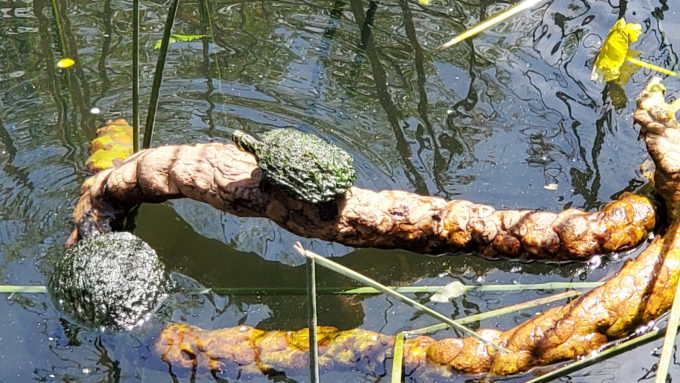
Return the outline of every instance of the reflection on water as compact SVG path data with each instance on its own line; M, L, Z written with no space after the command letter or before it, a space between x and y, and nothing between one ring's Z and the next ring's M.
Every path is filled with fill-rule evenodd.
M617 90L589 81L590 69L601 39L619 16L645 26L637 46L649 62L672 69L677 61L673 48L679 27L670 21L680 9L675 2L550 2L440 53L433 47L509 5L504 3L434 1L426 8L407 0L390 1L337 0L313 2L258 2L210 1L207 13L196 3L181 3L175 33L213 35L208 39L171 45L157 119L155 144L227 141L234 128L259 133L271 128L290 126L322 136L354 154L359 172L358 185L376 189L402 189L449 198L466 198L496 206L559 210L568 206L593 209L624 189L633 190L643 182L637 169L646 155L630 123L634 102L621 103L621 92L635 96L652 74L640 70L626 87ZM94 130L107 118L130 117L131 4L123 1L0 1L0 85L0 274L4 284L44 284L69 230L70 212L86 174L83 165ZM0 303L5 320L0 323L0 359L7 368L0 371L0 381L169 381L167 369L154 365L143 344L167 320L180 320L210 328L247 324L271 329L304 327L304 297L212 296L179 296L140 334L99 334L66 324L45 296L6 296ZM136 231L156 248L169 267L207 286L304 287L304 272L291 246L298 238L263 220L228 216L192 201L142 208ZM361 250L307 238L304 245L389 284L494 283L596 280L617 270L622 262L615 258L594 269L578 264L563 266L482 261L471 255L425 257L405 252ZM358 326L389 333L433 323L383 296L359 298L320 297L321 323L346 328ZM142 1L142 104L147 102L166 5ZM572 376L578 381L642 378L656 361L645 348ZM459 317L527 300L550 292L507 294L478 293L435 307L448 315ZM480 324L507 328L533 315L527 312ZM333 287L351 283L321 270L320 282ZM327 377L331 381L377 380L341 372ZM55 69L55 62L68 55L78 63L67 71ZM558 184L557 191L545 190L545 184ZM101 115L90 114L92 107L100 108ZM55 22L54 4L58 7L59 23Z

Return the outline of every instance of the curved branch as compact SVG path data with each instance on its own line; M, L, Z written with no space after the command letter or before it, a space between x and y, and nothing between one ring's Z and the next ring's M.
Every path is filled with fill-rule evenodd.
M430 378L446 377L456 373L502 375L518 374L538 365L545 365L585 355L605 345L612 340L629 335L637 326L657 317L670 307L678 280L677 266L680 261L680 224L675 223L665 236L657 238L635 261L627 263L618 275L604 285L563 306L553 308L525 323L506 332L490 329L479 330L478 334L508 349L510 353L502 353L474 338L448 338L436 341L423 335L405 342L404 364L407 375ZM216 371L227 376L246 376L277 371L295 375L303 372L307 365L308 341L306 329L295 331L264 331L245 326L207 331L183 324L172 324L165 328L156 340L154 346L155 353L172 368L184 368L202 371ZM382 362L392 354L393 337L361 329L341 331L331 327L319 327L319 361L323 371L335 368L358 369L366 373L379 375Z
M218 209L240 216L266 217L293 233L358 247L399 248L425 253L472 250L488 257L518 257L555 260L580 259L594 254L631 248L647 237L655 224L654 206L647 198L625 193L618 200L607 205L600 212L588 213L573 209L557 213L494 209L490 206L459 200L452 201L396 190L376 192L352 186L343 200L320 205L298 201L277 190L262 191L260 187L260 172L254 157L232 145L213 143L196 145L166 146L139 152L117 167L101 171L83 188L81 197L75 209L74 218L77 228L70 241L111 230L134 204L186 197L205 202Z

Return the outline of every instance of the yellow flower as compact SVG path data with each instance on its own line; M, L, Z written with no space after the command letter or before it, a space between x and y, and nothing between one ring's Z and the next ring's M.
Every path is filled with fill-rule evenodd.
M596 59L593 70L591 74L591 79L595 81L602 80L609 82L618 79L621 74L621 68L629 55L629 45L637 40L642 31L641 24L633 23L626 24L624 19L620 18L615 24L608 34Z

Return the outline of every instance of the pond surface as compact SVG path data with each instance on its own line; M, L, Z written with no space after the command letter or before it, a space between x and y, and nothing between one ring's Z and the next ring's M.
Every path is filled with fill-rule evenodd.
M647 61L675 70L680 2L663 0L609 1L552 0L445 52L433 48L472 25L510 6L504 2L432 0L426 9L413 1L330 1L209 1L210 25L202 15L200 3L181 3L174 32L184 34L212 34L212 38L172 44L166 66L153 145L229 140L235 128L257 133L276 127L293 127L322 136L353 153L359 172L358 186L375 189L400 189L448 198L469 199L503 208L561 210L570 206L593 211L624 190L635 190L645 183L638 168L647 155L632 124L633 98L653 74L643 69L622 89L590 81L590 71L601 40L619 17L643 24L643 34L635 46ZM71 228L70 217L82 181L88 176L84 164L96 128L111 117L131 118L131 3L126 1L0 1L0 263L0 284L44 285ZM0 382L51 381L65 382L214 381L213 376L175 377L149 360L148 341L166 323L178 320L211 329L245 324L266 329L295 329L306 327L305 296L207 295L177 296L143 328L133 333L102 334L67 323L45 295L11 294L0 298ZM305 287L305 270L291 245L301 239L265 220L233 217L191 200L141 207L135 232L155 248L170 270L207 287ZM483 260L471 254L424 256L402 251L355 249L307 238L304 246L390 285L441 285L454 281L475 284L595 281L615 273L635 252L613 256L588 264L557 265ZM385 296L319 296L319 323L345 329L359 327L390 334L436 322ZM570 375L564 382L651 381L661 340ZM559 290L509 293L476 292L448 303L429 304L443 313L457 318L560 292ZM167 4L143 1L141 105L147 105L157 53L152 47L161 36ZM507 329L535 315L530 309L472 325ZM389 377L370 377L355 371L326 374L324 381L387 382ZM318 279L321 286L355 286L352 282L320 269ZM67 55L78 63L66 71L54 68L56 62ZM307 381L307 377L277 377L276 381ZM57 5L62 33L58 32L52 5ZM453 332L439 332L436 337L452 336ZM670 91L679 84L668 81Z

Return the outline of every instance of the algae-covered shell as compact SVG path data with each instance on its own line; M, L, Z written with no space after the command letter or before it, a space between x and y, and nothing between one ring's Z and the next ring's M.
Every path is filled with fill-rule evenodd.
M314 203L326 202L341 198L352 185L356 177L352 156L338 147L314 135L298 131L294 129L274 129L263 134L260 141L242 131L236 131L232 137L234 142L241 148L255 155L262 173L263 181L284 190L297 199Z
M172 283L166 274L164 267L153 249L142 240L130 233L121 232L103 234L81 241L74 246L66 250L64 255L55 265L55 269L48 282L48 289L57 308L77 322L89 327L104 327L116 329L129 329L140 324L165 300L172 288Z

